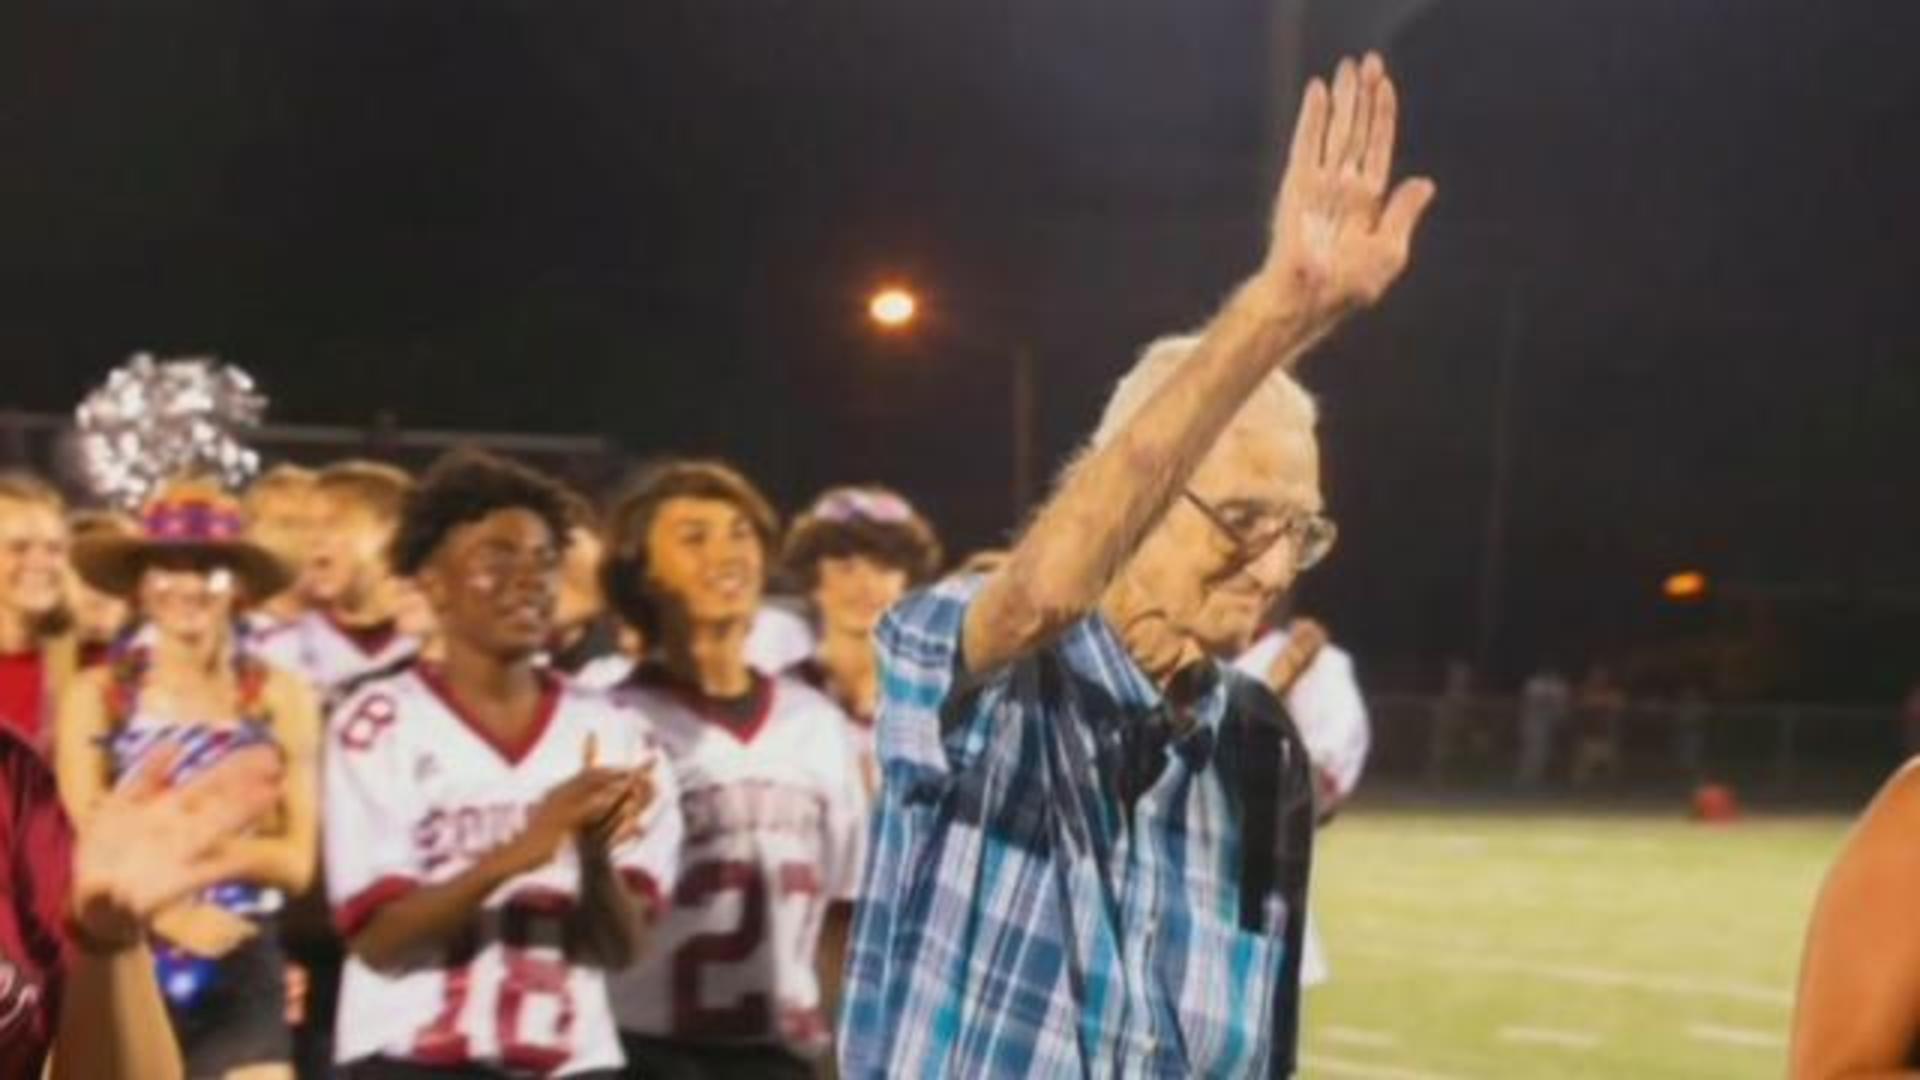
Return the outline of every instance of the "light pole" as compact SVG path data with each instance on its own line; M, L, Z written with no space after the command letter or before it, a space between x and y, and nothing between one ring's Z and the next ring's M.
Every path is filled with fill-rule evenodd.
M1017 344L1009 350L1009 388L1011 465L1009 491L1012 519L1017 524L1026 512L1034 493L1036 447L1034 434L1035 390L1032 351L1024 345ZM867 311L868 319L884 333L901 334L908 332L921 319L922 307L918 294L907 285L893 284L876 289L869 297Z

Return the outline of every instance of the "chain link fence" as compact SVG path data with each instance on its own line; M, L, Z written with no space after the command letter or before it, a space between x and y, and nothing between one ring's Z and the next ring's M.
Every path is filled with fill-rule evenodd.
M1498 791L1545 795L1570 794L1595 798L1688 791L1704 783L1727 784L1749 799L1781 804L1855 803L1868 794L1909 754L1899 709L1811 704L1728 704L1645 701L1604 708L1575 707L1561 714L1527 712L1520 698L1483 696L1469 698L1380 694L1369 699L1374 735L1368 781L1466 793Z

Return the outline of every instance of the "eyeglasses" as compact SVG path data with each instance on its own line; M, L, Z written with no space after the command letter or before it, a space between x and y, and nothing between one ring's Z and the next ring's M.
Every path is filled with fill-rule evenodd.
M1295 571L1307 570L1324 560L1334 546L1338 533L1336 524L1324 515L1294 507L1280 509L1256 503L1236 501L1217 506L1208 502L1188 488L1182 491L1183 498L1233 543L1236 559L1243 565L1256 561L1283 539L1292 539Z

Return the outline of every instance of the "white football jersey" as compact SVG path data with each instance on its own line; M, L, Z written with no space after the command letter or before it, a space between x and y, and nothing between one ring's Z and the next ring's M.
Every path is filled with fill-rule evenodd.
M744 647L748 664L766 675L777 675L812 656L816 648L817 640L811 623L805 615L777 600L761 604L751 625Z
M503 745L467 718L432 668L416 667L358 687L332 716L325 773L324 836L329 895L342 936L350 938L384 905L415 887L450 880L521 830L527 814L548 791L581 771L591 742L597 765L620 768L654 760L655 801L645 815L642 834L616 848L612 860L629 887L657 906L673 887L682 829L674 772L643 718L604 695L548 679L539 723L521 746ZM620 1067L623 1060L601 969L568 962L565 925L579 895L579 859L569 843L543 868L504 883L487 898L472 930L432 963L385 975L349 956L338 1008L336 1058L341 1064L378 1054L426 1065L469 1065L544 1076Z
M747 662L753 669L769 676L781 674L812 656L816 646L816 640L811 624L804 616L777 602L767 602L759 608L751 625L744 646ZM595 660L574 677L591 685L615 685L626 680L636 666L631 658L614 655Z
M1350 655L1329 641L1290 687L1285 704L1327 792L1337 802L1349 798L1359 782L1370 748L1371 736L1369 718ZM1290 636L1284 629L1275 629L1260 637L1234 664L1240 670L1264 683Z
M837 699L829 688L827 671L817 660L810 658L786 670L786 675L807 685L838 705L847 720L850 746L854 755L856 775L862 779L864 794L870 807L878 797L881 773L878 754L876 725L873 717L856 715Z
M881 776L876 727L871 723L863 723L849 718L848 729L855 771L862 784L862 789L868 806L872 806L878 798Z
M584 688L598 690L611 690L631 677L634 666L633 660L625 655L615 654L594 659L572 675L572 681Z
M323 701L330 698L350 681L394 665L417 654L421 645L416 638L395 633L369 642L353 636L325 612L310 611L297 618L261 629L249 638L248 648L271 664L304 677Z
M666 915L654 928L635 967L613 977L613 1003L622 1031L691 1042L781 1043L806 1056L822 1052L827 1046L830 1023L822 1014L815 960L822 923L830 902L854 899L859 889L867 803L853 763L845 716L831 701L792 678L756 678L756 704L749 715L730 719L691 689L663 684L655 668L643 668L615 694L636 704L675 764L685 830L680 868Z

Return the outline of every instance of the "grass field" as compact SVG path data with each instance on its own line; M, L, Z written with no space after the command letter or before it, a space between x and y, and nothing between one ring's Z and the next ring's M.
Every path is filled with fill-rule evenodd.
M1780 1077L1798 957L1811 900L1847 826L1843 817L1760 818L1719 828L1656 815L1359 808L1322 833L1315 874L1315 906L1333 968L1333 982L1308 994L1303 1044L1305 1076L1370 1080L1468 1080L1478 1078L1618 1077L1634 1080Z

